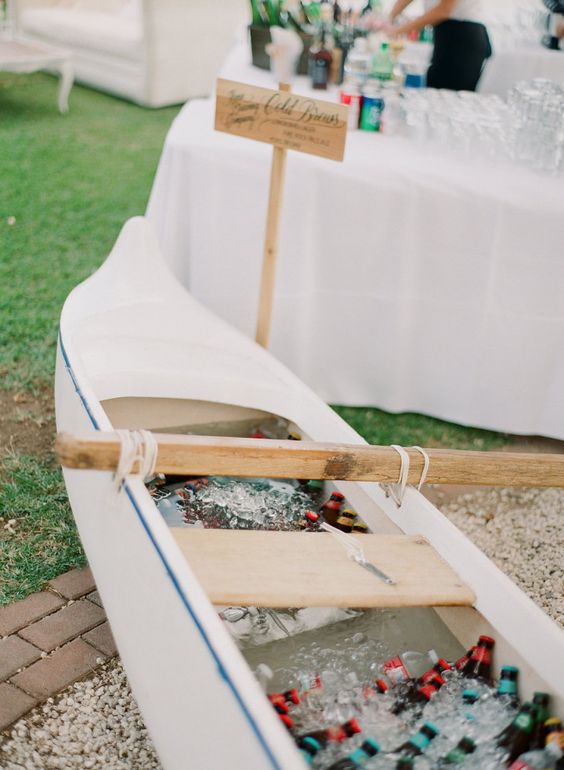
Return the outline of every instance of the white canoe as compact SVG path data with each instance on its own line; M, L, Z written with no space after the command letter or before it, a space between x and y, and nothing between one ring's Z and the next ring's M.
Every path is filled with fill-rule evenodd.
M323 402L269 354L196 303L169 272L147 220L137 217L126 224L109 258L96 273L72 292L62 311L56 373L57 430L79 433L126 428L168 429L276 415L293 422L307 439L364 444L361 438ZM130 477L121 494L116 494L111 473L65 469L65 479L74 516L131 684L164 768L171 770L197 766L208 770L285 768L304 768L303 760L276 716L238 648L205 593L140 478ZM374 532L422 534L476 595L475 608L457 607L424 610L436 636L436 649L441 650L441 637L458 640L466 651L482 632L496 637L496 661L519 666L524 697L536 690L552 692L554 711L564 713L564 633L421 494L409 488L400 510L377 483L348 483L336 484Z

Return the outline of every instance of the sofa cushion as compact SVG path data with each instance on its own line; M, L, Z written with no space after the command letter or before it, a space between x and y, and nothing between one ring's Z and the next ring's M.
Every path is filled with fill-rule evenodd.
M109 53L121 58L138 60L142 57L143 45L142 25L140 17L135 18L124 12L106 13L89 11L72 7L55 7L51 8L32 8L23 12L20 23L22 30L26 33L38 36L42 39L71 49L82 48Z

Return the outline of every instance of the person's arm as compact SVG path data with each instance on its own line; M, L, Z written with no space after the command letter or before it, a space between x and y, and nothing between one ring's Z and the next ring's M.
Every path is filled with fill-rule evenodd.
M426 26L432 26L448 19L454 8L455 0L438 0L437 4L430 10L417 18L406 22L398 26L388 29L387 33L392 36L406 35L413 31L418 31L422 29Z
M396 1L390 12L389 17L390 21L392 21L400 14L411 4L412 0L396 0Z

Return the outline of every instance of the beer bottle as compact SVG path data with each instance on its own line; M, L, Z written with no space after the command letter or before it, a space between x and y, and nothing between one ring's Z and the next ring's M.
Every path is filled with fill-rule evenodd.
M335 523L335 527L339 529L344 532L349 533L352 531L355 519L357 518L357 513L349 509L344 509Z
M304 758L308 764L312 764L314 758L322 749L321 744L313 738L309 737L305 737L301 745L300 750Z
M545 722L550 718L549 707L550 696L546 693L540 692L535 692L533 696L533 704L537 707L536 715L536 719L531 740L531 747L534 749L540 749L544 748L546 741L546 735Z
M544 722L545 732L545 745L552 741L558 742L564 749L564 733L562 723L559 718L549 718Z
M444 683L442 677L435 675L435 677L426 681L426 683L417 688L410 688L403 694L397 698L391 709L391 713L397 715L410 706L419 705L424 705L430 701L433 696L437 693Z
M458 671L462 671L465 666L471 657L475 649L475 646L473 646L460 658L454 663L454 668Z
M284 692L268 694L268 699L273 703L281 702L288 705L292 704L296 705L300 703L299 692L294 688Z
M422 728L406 742L397 748L393 753L401 753L407 756L415 757L423 754L426 750L432 741L440 732L438 728L431 722L425 722Z
M418 679L418 683L423 684L432 679L440 679L444 684L444 679L443 674L448 671L452 671L452 668L448 662L443 659L439 659L434 665L434 666L427 671Z
M322 505L320 512L327 523L334 527L341 513L341 509L344 502L344 495L338 492L333 492L330 497L329 500Z
M509 770L560 770L564 765L563 754L563 750L558 743L551 742L543 749L539 749L528 751L521 755L510 766Z
M323 493L324 486L323 481L319 480L308 480L305 486L305 490L309 495L314 503L317 503L320 497Z
M352 531L356 533L363 534L367 534L368 532L368 527L364 522L357 519L357 520L354 521Z
M513 666L503 666L501 672L498 687L494 697L498 698L504 701L510 706L515 707L519 707L518 684L518 679L519 669Z
M371 758L377 755L380 751L380 745L373 738L367 738L359 747L345 758L338 761L330 766L327 770L356 770L359 768L364 768Z
M308 510L304 513L304 518L298 522L298 526L302 529L319 530L319 522L320 516L317 512Z
M300 735L295 738L298 747L302 748L304 740L312 738L319 743L323 749L331 742L341 742L362 731L356 719L351 719L339 726L315 731Z
M489 684L492 682L491 671L491 652L495 643L494 639L488 636L480 636L477 644L469 659L462 669L462 675L468 678L479 679Z
M496 737L496 743L498 747L505 749L508 754L507 761L509 765L512 762L523 753L529 749L536 718L536 706L530 702L526 702L521 707L518 713L511 723Z
M441 768L451 765L455 765L462 764L469 754L474 753L476 746L475 742L470 737L464 736L459 742L450 752L439 760L438 767Z

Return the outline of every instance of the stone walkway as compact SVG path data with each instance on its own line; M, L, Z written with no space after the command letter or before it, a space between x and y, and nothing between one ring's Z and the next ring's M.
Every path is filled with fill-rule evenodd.
M0 608L0 732L7 728L36 705L43 702L72 683L90 674L101 664L118 653L89 568L71 570L49 582L46 590L30 595L25 599Z

